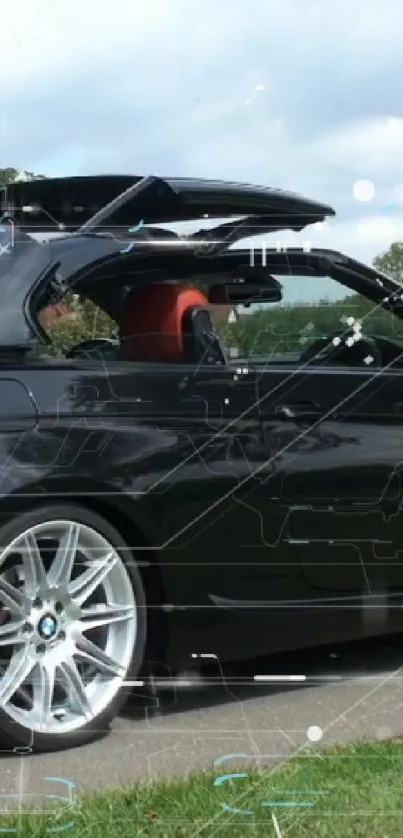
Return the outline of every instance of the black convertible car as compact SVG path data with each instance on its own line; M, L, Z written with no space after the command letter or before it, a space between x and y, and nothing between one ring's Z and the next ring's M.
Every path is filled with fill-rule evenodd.
M264 257L234 244L253 235L287 229L298 230L335 214L330 207L287 193L266 188L207 180L99 176L16 183L3 191L0 238L0 645L1 649L0 726L2 744L49 751L86 742L107 729L134 680L151 678L163 666L172 674L197 663L200 653L228 660L403 629L403 583L400 457L403 451L402 290L391 279L339 253L325 250L265 248ZM119 340L93 339L72 347L63 358L45 352L50 339L39 314L73 293L89 299L116 322ZM258 303L273 307L273 350L266 356L231 359L212 326L209 305ZM299 298L309 304L310 317L338 310L328 302L340 300L348 312L321 335L310 321L295 351L284 351L284 335L276 334L276 311L293 311ZM216 226L185 236L160 225L207 218ZM29 234L57 231L59 236L40 242ZM360 300L367 305L365 317L353 317ZM374 312L388 328L374 333ZM287 297L289 283L294 283L294 298Z

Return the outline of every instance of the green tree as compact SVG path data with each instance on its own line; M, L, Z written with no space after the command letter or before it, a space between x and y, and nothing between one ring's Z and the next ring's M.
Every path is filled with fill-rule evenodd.
M376 256L373 262L376 269L390 276L398 282L403 284L403 242L394 242L386 251Z
M19 170L13 167L7 167L5 168L0 168L0 186L5 186L14 182L18 178L22 176L25 180L32 181L30 180L45 179L47 176L40 174L36 174L32 172L28 172L27 170Z
M9 183L14 183L15 180L23 175L24 180L45 180L47 175L37 175L32 172L27 172L26 169L20 170L16 169L12 166L8 166L4 169L0 169L0 186L8 186Z
M18 170L12 167L9 167L0 169L0 185L3 186L7 185L15 180L19 173Z

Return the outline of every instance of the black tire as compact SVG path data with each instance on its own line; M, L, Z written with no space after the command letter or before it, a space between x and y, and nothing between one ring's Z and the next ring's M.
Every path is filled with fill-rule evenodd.
M135 680L142 669L146 645L147 625L146 600L143 581L133 555L117 530L107 521L94 512L73 503L49 503L34 508L12 519L0 529L0 550L4 549L15 538L30 527L56 519L67 519L86 525L97 531L108 540L123 560L137 599L137 640L126 676L126 680ZM64 734L40 734L17 724L0 708L0 749L21 752L51 752L85 745L109 733L111 723L130 694L130 688L123 686L112 701L100 715L78 730Z

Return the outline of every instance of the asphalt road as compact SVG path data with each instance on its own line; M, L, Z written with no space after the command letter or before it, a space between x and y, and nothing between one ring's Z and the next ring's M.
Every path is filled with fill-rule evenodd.
M186 774L202 768L211 768L219 756L241 754L246 756L222 761L221 773L230 773L237 764L253 761L268 765L288 758L308 745L312 749L331 743L351 741L364 737L383 739L403 736L403 636L297 654L276 656L225 672L214 685L191 691L178 689L176 697L168 696L163 707L157 710L152 699L142 708L131 698L108 736L87 747L50 755L20 756L5 754L1 756L0 795L17 795L13 798L0 797L0 807L8 810L20 804L34 804L38 810L45 796L51 794L70 795L71 799L85 791ZM307 681L264 684L251 681L254 674L307 675Z

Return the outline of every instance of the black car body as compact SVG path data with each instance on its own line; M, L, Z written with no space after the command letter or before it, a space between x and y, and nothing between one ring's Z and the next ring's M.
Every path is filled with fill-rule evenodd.
M106 176L17 183L4 190L0 238L0 364L1 528L0 581L2 666L0 726L6 741L51 750L87 741L107 726L125 696L125 686L164 665L170 673L193 665L201 653L228 660L396 630L402 628L403 582L400 529L402 424L402 346L397 338L355 332L348 324L288 357L228 359L202 305L186 311L184 354L180 361L133 361L122 358L119 344L97 341L77 347L64 358L46 357L37 349L49 339L38 322L38 311L72 291L90 299L118 323L131 289L171 284L200 285L211 299L270 302L281 300L281 279L286 276L328 277L368 299L396 323L402 319L401 287L376 271L335 251L265 248L264 263L249 249L230 247L244 237L286 229L300 230L335 213L330 207L271 189L199 180ZM185 236L152 225L207 217L232 219L207 231ZM97 532L113 565L114 580L108 588L108 568L93 561ZM29 233L56 231L67 234L39 244ZM84 574L91 602L84 615L79 573ZM109 638L108 619L130 627ZM120 671L112 665L118 649L127 649ZM109 684L101 700L98 682Z

